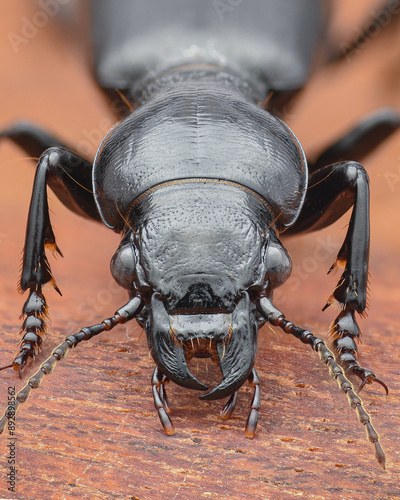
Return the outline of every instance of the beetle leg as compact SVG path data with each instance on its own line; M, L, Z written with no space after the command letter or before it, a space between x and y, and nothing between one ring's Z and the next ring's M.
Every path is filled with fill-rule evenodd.
M165 375L156 367L153 373L152 380L151 380L154 403L156 409L157 409L160 420L163 427L167 435L175 435L175 430L171 420L168 414L169 410L168 405L166 399L166 394L164 385L169 381Z
M0 131L0 138L6 138L12 141L34 159L38 159L45 150L51 147L58 147L67 148L66 144L62 142L57 138L38 126L32 123L24 121L19 121Z
M62 255L57 245L50 219L47 195L47 185L49 185L61 201L69 208L79 214L96 220L100 220L91 190L91 179L92 165L84 159L65 149L55 147L46 150L41 156L38 163L34 183L28 218L23 257L22 271L18 288L23 292L29 289L29 296L24 305L22 315L25 319L22 326L22 338L19 352L12 363L2 368L12 367L20 372L29 360L36 355L42 343L42 339L46 329L47 303L43 293L43 285L50 283L60 293L52 274L45 250L51 250Z
M69 209L82 216L101 221L94 200L92 190L92 164L83 158L69 151L67 145L43 129L32 123L22 121L14 124L7 128L0 131L0 139L5 138L11 140L34 159L40 157L48 149L53 148L52 152L60 154L59 162L55 161L49 165L46 182L64 205Z
M355 341L359 340L360 334L355 317L355 312L363 314L367 305L368 258L369 254L369 189L367 173L361 165L355 162L341 162L321 169L313 173L310 177L308 189L302 210L297 221L290 231L291 233L321 229L336 221L351 207L353 208L347 233L343 244L333 265L328 272L341 267L343 272L339 281L323 310L336 301L341 305L342 311L330 326L330 332L333 340L332 344L337 360L346 371L360 378L362 383L361 388L367 383L376 382L382 385L387 390L386 386L369 370L360 366L356 358L357 348Z
M170 411L168 399L166 388L165 386L169 383L169 379L164 375L161 383L159 388L159 392L164 408L168 415L170 414Z
M373 372L359 365L355 356L358 350L355 340L359 340L360 334L354 315L354 311L344 309L330 326L330 333L332 340L332 346L338 361L347 371L357 376L362 380L358 390L359 393L366 384L370 384L375 382L382 386L385 390L386 394L389 392L386 384L376 377Z
M369 154L392 134L400 128L400 115L397 111L390 109L381 109L367 117L355 127L324 150L314 162L309 162L309 168L310 172L315 172L325 166L339 161L348 160L355 160L360 161Z
M254 388L254 393L251 405L251 409L246 423L245 432L245 437L252 439L255 433L257 425L260 406L260 394L259 379L255 369L253 368L252 372L249 377L249 382Z
M250 384L254 388L254 392L249 415L246 423L245 430L245 437L252 439L255 433L258 421L258 417L260 406L260 396L259 379L255 369L253 368L251 373L248 378ZM228 420L231 416L235 408L237 400L238 391L234 391L231 395L220 414L224 420Z

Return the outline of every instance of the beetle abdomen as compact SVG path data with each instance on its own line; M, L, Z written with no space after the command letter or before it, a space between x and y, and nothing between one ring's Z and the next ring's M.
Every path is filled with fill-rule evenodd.
M177 81L178 71L171 72L171 82L152 94L146 103L124 120L107 135L100 148L94 164L94 182L96 201L105 223L118 231L121 226L121 214L125 214L134 200L143 193L157 185L175 180L193 178L221 179L239 184L257 193L267 202L276 221L277 227L281 229L292 224L297 216L304 196L307 180L307 169L303 151L296 138L286 125L251 101L247 96L228 85L216 81L220 72L214 69L206 70L192 70L196 77Z
M97 0L93 15L95 66L98 80L103 87L116 88L129 88L151 72L158 71L170 66L194 60L226 65L248 75L252 82L258 82L258 90L264 92L266 87L276 90L296 90L303 86L308 77L317 41L321 34L324 2L320 0L284 0L252 0L250 4L235 1L197 0L117 0Z

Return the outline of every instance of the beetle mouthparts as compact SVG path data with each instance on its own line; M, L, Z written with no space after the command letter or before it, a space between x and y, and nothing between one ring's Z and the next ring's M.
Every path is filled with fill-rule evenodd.
M165 375L174 382L185 387L198 390L206 390L208 387L197 380L190 372L187 365L183 349L175 344L170 334L170 318L163 303L153 294L151 301L151 318L150 331L146 328L148 337L149 347L154 360Z
M230 395L240 387L249 377L255 361L258 326L250 300L246 292L231 314L201 314L169 315L163 302L154 293L151 300L151 315L147 330L149 345L153 358L160 369L167 377L179 385L189 388L205 391L208 387L197 380L190 372L187 363L193 357L211 357L220 367L223 377L222 382L210 392L199 397L207 400L220 399Z
M256 356L258 325L252 310L252 305L246 292L243 297L238 303L232 314L232 334L228 343L217 342L217 350L221 369L223 376L222 382L210 392L201 396L200 399L207 400L221 399L230 395L241 387L241 386L248 378L253 368Z

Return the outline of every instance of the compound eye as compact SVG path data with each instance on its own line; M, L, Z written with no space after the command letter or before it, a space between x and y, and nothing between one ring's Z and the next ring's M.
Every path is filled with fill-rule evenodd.
M269 282L272 288L273 289L284 283L290 275L292 267L291 259L285 249L279 244L273 243L271 242L268 246L266 254L266 270Z
M110 264L111 272L116 282L122 287L126 289L132 289L133 280L136 273L136 259L134 249L131 243L127 242L119 247L113 257Z

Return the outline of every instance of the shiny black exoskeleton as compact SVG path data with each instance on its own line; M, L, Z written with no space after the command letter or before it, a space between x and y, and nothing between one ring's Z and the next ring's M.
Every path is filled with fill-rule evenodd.
M168 379L182 386L207 392L200 399L229 398L222 413L226 419L233 411L238 390L247 379L256 388L245 435L254 436L260 402L259 383L255 368L258 329L267 321L311 345L320 355L356 410L376 450L378 460L384 467L384 455L365 409L339 365L361 379L361 386L374 381L384 385L372 372L358 365L356 355L359 332L354 314L365 311L368 268L369 232L369 204L368 175L357 161L400 125L399 114L385 110L366 120L308 165L302 148L292 131L275 115L305 83L325 24L325 2L314 0L255 0L225 11L218 2L187 0L182 10L180 0L117 0L93 1L93 23L96 73L103 88L120 88L137 107L109 132L99 147L93 164L71 152L65 145L33 125L22 122L1 132L32 155L40 155L29 214L20 287L30 292L24 307L23 335L19 353L9 366L20 371L41 347L47 306L42 287L50 281L57 288L44 250L51 249L59 252L50 221L46 190L48 185L65 205L78 214L101 222L122 235L121 243L110 263L115 281L128 291L130 301L112 317L67 338L20 393L21 403L69 349L99 333L135 317L146 332L150 351L157 366L152 379L154 400L164 427L170 435L175 431L169 418L165 386ZM291 234L324 228L352 209L348 230L334 266L341 268L343 273L326 307L337 300L342 310L330 328L336 361L321 339L289 322L272 304L274 290L290 276L291 259L278 238L285 231ZM209 357L221 368L222 381L212 389L194 377L188 366L193 357Z

